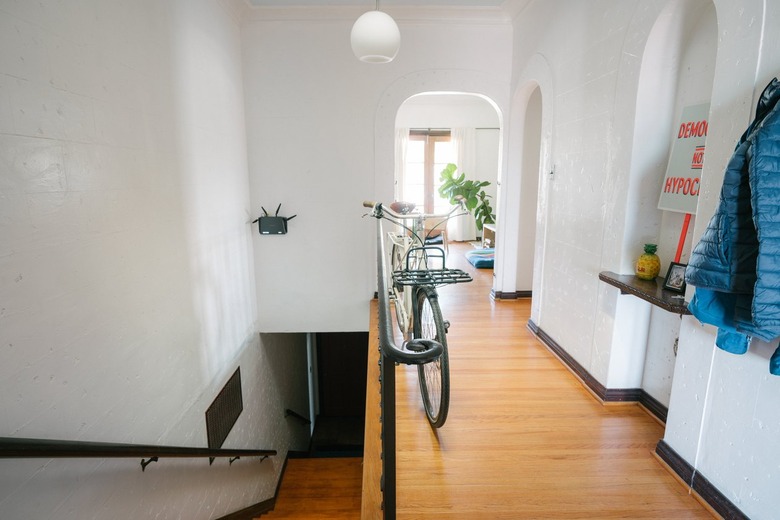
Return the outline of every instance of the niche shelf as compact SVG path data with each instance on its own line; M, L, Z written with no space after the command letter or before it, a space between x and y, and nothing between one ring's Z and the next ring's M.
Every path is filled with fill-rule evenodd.
M691 314L687 308L687 303L684 299L684 295L663 289L664 279L659 277L654 280L642 280L633 275L622 275L607 271L602 271L599 275L599 279L610 285L617 287L621 292L621 294L629 294L644 300L669 312L682 315L687 315Z

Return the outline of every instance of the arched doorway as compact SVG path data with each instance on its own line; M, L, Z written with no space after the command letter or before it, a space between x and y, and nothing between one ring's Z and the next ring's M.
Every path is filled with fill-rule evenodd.
M532 295L534 263L534 246L536 242L536 232L538 201L539 179L541 172L542 102L541 90L537 85L531 93L527 101L523 129L523 150L520 183L520 200L518 230L518 241L516 271L516 292L518 297Z
M513 97L508 136L506 174L500 184L499 197L499 220L498 233L503 237L497 248L497 264L494 293L497 298L531 297L531 321L538 326L541 321L546 248L550 183L553 169L552 160L553 97L552 73L544 57L534 54L521 74L519 86Z
M494 210L500 162L501 138L500 115L494 103L482 95L454 92L425 92L410 97L399 107L396 119L394 199L413 202L427 213L442 213L448 211L449 203L438 195L441 170L449 163L454 163L467 178L490 182L485 191L492 198ZM475 241L482 233L475 227L473 216L453 218L448 224L449 240L462 241Z

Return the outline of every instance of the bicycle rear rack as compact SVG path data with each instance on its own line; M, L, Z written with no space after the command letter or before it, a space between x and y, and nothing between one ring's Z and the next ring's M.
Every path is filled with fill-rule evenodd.
M445 254L442 248L435 246L411 247L406 254L406 268L394 271L392 275L394 284L404 286L414 286L418 285L439 286L458 283L471 282L473 278L463 270L445 267ZM427 267L423 269L410 269L414 259L420 264ZM439 261L441 265L440 269L431 267L431 263L437 264Z
M472 277L463 270L450 268L445 269L417 270L401 270L393 272L393 280L395 284L404 286L421 285L428 285L437 286L457 283L472 282Z

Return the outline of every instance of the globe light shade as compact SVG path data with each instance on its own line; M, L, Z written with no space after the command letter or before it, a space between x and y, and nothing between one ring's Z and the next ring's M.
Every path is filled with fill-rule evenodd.
M354 23L351 33L351 46L356 57L362 61L372 63L386 63L392 61L396 56L400 46L400 31L395 21L387 14L377 10L364 13Z

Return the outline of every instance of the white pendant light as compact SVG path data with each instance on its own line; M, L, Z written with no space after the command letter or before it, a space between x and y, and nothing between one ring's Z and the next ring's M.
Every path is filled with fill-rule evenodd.
M400 31L395 21L387 14L377 9L365 13L358 18L354 24L351 33L351 46L356 57L362 61L372 63L386 63L392 61L396 56L400 46Z

